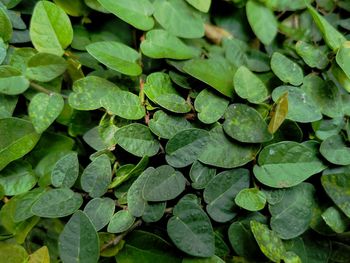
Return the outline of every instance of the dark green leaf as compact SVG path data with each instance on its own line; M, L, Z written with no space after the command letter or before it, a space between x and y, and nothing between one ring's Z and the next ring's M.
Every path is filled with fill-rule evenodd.
M95 198L91 200L87 204L84 209L84 211L91 221L97 231L99 231L108 224L112 217L114 213L115 207L115 203L112 199L108 198Z
M110 233L121 233L129 229L133 224L135 220L135 217L132 216L128 210L121 210L114 214L109 223L107 230Z
M302 84L303 80L303 73L302 69L299 65L282 54L277 52L274 52L271 59L271 68L272 70L280 80L286 83L289 83L295 86Z

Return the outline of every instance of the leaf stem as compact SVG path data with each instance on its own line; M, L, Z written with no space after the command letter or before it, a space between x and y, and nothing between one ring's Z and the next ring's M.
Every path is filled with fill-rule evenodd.
M32 88L40 92L42 92L49 95L53 94L57 94L61 95L64 99L68 99L68 97L69 96L58 93L55 92L47 89L40 85L34 82L30 82L31 89Z

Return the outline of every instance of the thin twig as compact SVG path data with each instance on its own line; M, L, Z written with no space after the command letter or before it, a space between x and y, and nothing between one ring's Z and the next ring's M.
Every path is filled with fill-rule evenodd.
M40 85L34 82L30 82L30 84L31 88L32 88L40 92L42 92L49 95L53 94L57 94L61 95L64 99L68 99L68 96L66 95L61 94L47 89Z

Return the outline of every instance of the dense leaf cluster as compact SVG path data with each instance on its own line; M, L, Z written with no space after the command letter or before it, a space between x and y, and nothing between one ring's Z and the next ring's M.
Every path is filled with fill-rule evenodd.
M350 28L350 1L320 0L85 0L0 0L0 262L17 263L59 262L68 263L126 262L160 263L229 262L348 263L350 256L350 122L350 43L347 39Z

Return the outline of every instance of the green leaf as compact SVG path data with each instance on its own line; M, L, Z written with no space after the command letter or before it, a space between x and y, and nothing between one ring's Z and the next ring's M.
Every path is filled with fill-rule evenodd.
M7 41L11 40L13 32L12 25L9 17L8 16L8 15L3 8L0 8L0 38L2 38L4 42L9 42Z
M324 158L325 158L330 162L334 164L343 165L349 165L350 163L350 147L348 147L344 139L341 135L334 135L325 139L321 144L320 148L320 152Z
M209 85L218 91L222 94L230 98L233 98L234 89L232 81L234 74L234 72L231 67L226 60L221 59L217 58L211 58L207 59L195 59L185 62L183 69L184 71L193 77L198 79Z
M52 189L42 194L34 203L32 207L32 212L33 214L41 217L52 218L64 217L72 214L79 209L83 202L82 196L80 194L76 193L71 190L67 188L60 189Z
M29 82L22 74L22 73L15 68L11 66L3 65L4 66L0 66L0 93L1 93L9 95L15 95L20 94L27 90L29 87Z
M99 197L106 193L109 185L111 181L112 175L111 166L109 157L105 154L98 157L91 162L85 169L81 177L81 185L83 190L89 193L92 198Z
M28 110L29 116L31 120L36 131L40 133L44 132L55 120L60 114L64 106L64 101L61 95L53 93L49 95L44 93L39 93L33 97L29 105Z
M265 185L276 188L280 188L291 187L299 184L313 175L320 172L326 168L317 155L317 151L297 142L283 141L267 146L260 152L258 161L259 165L255 165L253 171L256 178Z
M87 15L88 11L87 7L84 3L84 0L79 0L72 2L68 0L54 0L55 3L63 9L67 14L71 16L78 17L82 16Z
M154 3L154 16L158 23L170 33L176 36L184 38L199 38L204 36L204 24L199 14L182 0L156 0Z
M149 127L152 132L159 137L166 139L169 139L179 132L186 129L192 128L192 124L184 118L182 116L172 115L169 114L161 110L158 110L158 111L154 113L153 117L149 122Z
M231 104L225 113L225 121L223 125L224 131L231 137L241 142L252 143L259 143L263 142L270 141L273 137L268 130L268 126L259 113L255 109L244 104Z
M329 61L327 57L327 54L320 48L306 42L302 41L298 41L296 44L296 51L298 54L304 61L308 66L314 68L323 69L328 65Z
M224 261L219 257L215 255L211 257L203 259L199 258L184 258L182 261L182 263L222 263L226 262Z
M147 0L138 0L137 2L133 1L123 0L118 1L108 0L97 0L102 6L104 8L115 15L122 20L133 26L138 29L145 31L150 30L154 25L154 21L152 17L151 17L153 13L154 9L151 2Z
M114 213L115 207L115 201L107 197L105 198L95 198L89 201L85 207L84 210L85 213L89 218L97 231L99 231L108 224L112 217Z
M102 98L106 96L112 96L120 89L116 85L109 81L99 77L95 76L89 76L76 81L75 81L73 85L73 92L69 96L68 101L70 106L75 109L80 110L94 110L102 107L101 102Z
M135 221L135 217L131 215L129 211L127 210L121 210L114 214L109 223L107 230L110 233L121 233L127 230L132 226Z
M216 174L216 169L205 165L198 161L196 161L192 164L189 175L192 181L192 182L191 186L195 189L204 189L211 180Z
M27 261L28 255L28 254L25 249L21 246L17 244L6 243L4 242L0 242L0 262L1 262L22 263Z
M217 175L209 182L204 191L203 195L204 199L207 204L206 209L211 218L216 221L222 223L226 222L230 220L235 217L237 213L234 198L242 189L249 187L249 171L245 169L240 168L222 172Z
M147 126L136 123L131 124L121 128L115 133L115 137L118 145L120 145L123 149L132 154L139 157L147 156L151 156L156 155L158 151L160 146L159 142L154 138Z
M53 186L58 187L65 187L69 188L73 186L78 177L79 173L79 163L77 153L73 152L64 156L58 160L55 164L53 169L51 173L51 181Z
M24 221L34 216L33 212L32 214L31 208L34 203L45 191L45 189L41 188L35 188L32 190L19 195L17 195L11 199L11 202L15 202L15 210L13 214L13 220L16 224L17 223Z
M140 48L143 54L151 58L160 59L160 58L179 59L179 60L184 59L189 59L198 56L199 52L195 49L186 45L183 41L164 30L160 29L150 30L146 35L146 39L141 43Z
M138 61L140 58L140 54L135 50L124 44L113 41L104 41L102 42L97 42L87 45L86 49L88 53L100 62L110 68L123 74L131 76L137 76L142 73L142 69L138 63Z
M304 90L297 87L289 86L281 86L273 90L272 97L275 102L276 102L283 96L288 92L288 112L286 118L298 122L305 123L317 121L322 119L321 109L319 108L314 99L307 94Z
M208 12L211 5L211 0L186 0L188 3L200 11L206 13Z
M70 219L64 228L59 237L58 243L59 251L60 256L63 262L68 263L84 262L85 263L96 263L99 258L99 238L94 226L88 217L85 213L81 211L77 211Z
M66 71L67 67L67 63L63 58L53 54L45 53L38 53L30 58L27 63L26 74L25 72L27 78L41 82L48 82L56 78L61 75Z
M102 106L107 109L110 114L116 115L122 118L130 120L137 120L143 118L145 114L145 109L140 100L138 96L132 93L127 91L123 91L119 90L113 92L113 96L106 96L102 97L101 102L100 100Z
M247 189L242 189L237 195L235 198L235 203L239 206L246 210L251 211L258 211L264 208L266 203L266 197L264 193L256 188L245 188Z
M33 44L36 49L40 52L49 53L60 56L64 55L64 50L70 45L73 39L73 31L71 23L68 16L61 8L57 6L53 3L46 1L39 1L35 6L32 17L30 23L30 36Z
M193 128L191 129L183 130L179 132L170 139L166 145L165 152L166 150L166 161L172 166L178 168L185 167L193 163L199 157L209 140L209 133L205 130Z
M295 86L299 86L303 81L303 71L301 67L296 63L284 55L278 52L274 52L271 59L271 69L280 80L286 83L289 83Z
M40 136L34 129L31 123L25 120L17 118L7 118L3 119L0 119L0 138L2 138L0 141L0 171L11 162L18 159L22 157L32 150L38 141Z
M6 57L8 46L0 36L0 64L2 64Z
M350 185L350 175L348 174L341 173L339 174L328 174L322 175L321 179L322 185L328 195L333 201L342 211L346 216L350 218L350 209L349 205L350 197L350 193L349 189Z
M345 41L345 43L344 41L337 52L336 59L336 61L337 63L349 79L350 77L350 65L349 61L350 57L350 41Z
M311 6L309 4L307 7L309 12L312 16L314 21L321 32L323 36L323 38L328 46L334 51L338 50L342 44L346 41L346 38L338 31L322 16Z
M166 202L158 202L156 203L147 203L145 207L144 211L142 215L142 220L147 223L150 223L160 221L163 216L165 212L166 206Z
M30 164L24 161L15 161L7 166L5 169L0 172L0 185L2 185L4 192L6 196L12 196L21 194L26 192L33 188L37 182L37 179L34 173Z
M219 96L207 89L203 89L197 96L195 100L194 105L195 108L198 113L198 119L202 122L206 124L211 124L219 120L223 115L229 103L225 98Z
M281 240L274 231L269 230L269 228L265 225L256 221L251 221L250 223L253 234L261 250L265 255L269 259L274 262L279 262L284 258L285 252L286 254L285 248Z
M185 190L186 179L181 172L175 171L171 166L163 165L158 167L149 174L147 180L144 185L142 192L143 198L148 201L157 202L170 200L174 199L179 195Z
M170 218L167 224L167 231L170 238L179 249L190 255L200 257L210 257L214 255L214 235L211 223L208 217L205 213L195 201L187 199L185 195L175 206L173 212L173 217Z
M198 160L205 164L210 165L217 167L229 169L241 166L249 162L254 159L256 154L258 150L257 146L253 145L243 145L239 143L233 141L228 138L223 131L222 126L217 126L212 129L209 134L210 136L209 141L199 155Z
M251 103L257 104L261 103L266 100L268 96L268 92L266 87L262 80L253 73L247 68L244 66L239 67L234 76L234 87L237 94L242 98L247 99Z
M251 0L249 0L246 5L246 14L250 25L252 29L255 34L264 45L269 45L273 41L277 34L278 25L277 20L274 15L273 12L262 4Z
M292 11L300 9L305 9L308 3L309 4L311 3L315 0L296 0L292 1L286 0L266 0L264 3L270 8L275 10L282 11Z
M325 222L333 231L337 233L341 233L345 232L348 227L350 223L349 218L346 217L343 212L338 209L337 207L333 206L331 206L324 211L321 216Z
M49 251L47 246L44 246L38 249L29 256L29 260L28 263L50 263L50 258Z
M191 109L190 105L183 99L172 85L169 75L160 72L156 72L151 74L147 76L146 82L144 88L144 92L149 99L155 103L156 103L168 110L172 112L179 113L185 113L190 111Z
M284 239L291 239L296 237L300 235L306 231L309 227L312 217L315 199L315 189L312 184L306 183L302 183L296 186L285 190L282 199L278 202L274 204L269 204L269 210L271 214L271 219L270 223L271 227L279 236Z

